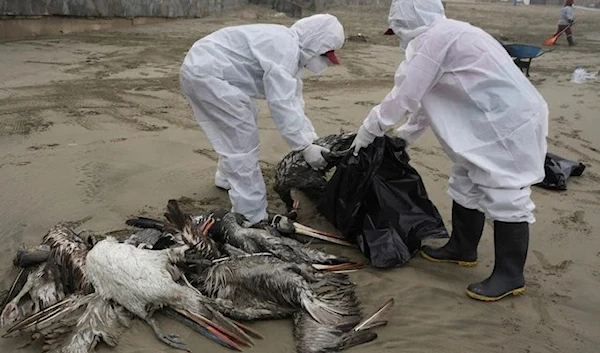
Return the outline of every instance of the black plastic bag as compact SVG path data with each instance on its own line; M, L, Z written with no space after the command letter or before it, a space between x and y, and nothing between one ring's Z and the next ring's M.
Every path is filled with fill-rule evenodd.
M572 176L581 176L586 167L582 163L568 160L552 153L547 153L545 159L545 179L540 183L535 185L550 190L567 190L567 179Z
M428 238L448 238L448 234L438 210L429 199L421 178L417 171L409 165L409 157L405 149L405 140L384 136L376 139L369 147L361 149L358 156L348 153L336 167L336 171L323 191L317 206L320 213L350 241L356 242L373 267L386 268L402 266L416 254L421 246L421 240Z

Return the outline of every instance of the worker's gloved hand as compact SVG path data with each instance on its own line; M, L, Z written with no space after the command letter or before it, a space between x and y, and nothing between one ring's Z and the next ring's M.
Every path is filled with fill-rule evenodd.
M373 142L376 137L376 136L367 131L365 127L361 126L350 148L354 148L354 156L357 156L360 149L368 146Z
M325 159L322 154L323 151L328 152L330 151L323 147L313 144L311 144L302 151L303 156L306 161L313 169L317 170L321 170L325 168L327 164Z

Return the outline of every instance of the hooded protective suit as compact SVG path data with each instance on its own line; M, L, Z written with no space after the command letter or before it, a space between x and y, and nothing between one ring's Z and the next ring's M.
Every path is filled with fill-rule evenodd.
M318 74L326 68L329 60L338 63L333 51L341 48L345 39L343 28L335 16L324 14L300 19L291 28L272 24L258 24L230 27L219 30L197 41L188 52L180 69L180 79L181 87L193 110L195 117L216 151L220 156L218 164L215 183L228 189L233 211L244 214L253 224L267 218L266 209L267 205L265 184L259 165L259 136L257 124L258 108L255 99L266 99L275 124L292 150L304 150L319 154L318 149L311 144L317 137L314 128L304 113L304 102L302 96L302 70L304 66Z
M394 0L391 6L389 22L392 31L401 37L401 45L406 47L406 60L401 63L395 75L395 87L368 115L359 131L355 145L359 149L394 126L408 112L412 112L406 124L397 129L397 134L411 144L430 126L454 164L449 183L449 195L463 207L480 210L490 219L506 222L534 222L534 205L530 198L530 186L543 180L548 128L548 109L545 100L517 67L499 42L480 29L463 22L446 19L441 0Z

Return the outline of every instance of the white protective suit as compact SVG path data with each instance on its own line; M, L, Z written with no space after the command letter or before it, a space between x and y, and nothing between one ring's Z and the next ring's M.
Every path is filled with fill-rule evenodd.
M182 89L192 108L196 119L220 157L218 163L215 183L228 188L233 211L244 214L253 224L267 218L267 204L265 183L259 165L259 135L257 123L258 107L255 99L266 99L274 122L291 149L297 151L310 146L317 137L312 124L304 113L304 102L302 96L302 72L304 67L318 74L328 66L328 58L322 54L341 48L345 39L343 28L335 16L325 14L303 18L290 27L272 24L258 24L230 27L219 30L195 42L187 54L180 68L180 81Z
M548 107L542 96L518 68L499 42L482 30L467 23L446 19L441 0L396 0L391 4L389 23L393 32L400 35L402 46L406 47L406 60L401 63L395 75L395 86L379 105L373 108L363 123L363 128L374 136L382 136L408 112L412 113L407 122L396 130L398 136L412 144L430 126L445 151L454 163L449 182L449 195L463 207L481 210L489 219L507 222L535 222L532 210L536 207L530 198L530 186L543 180L548 128Z

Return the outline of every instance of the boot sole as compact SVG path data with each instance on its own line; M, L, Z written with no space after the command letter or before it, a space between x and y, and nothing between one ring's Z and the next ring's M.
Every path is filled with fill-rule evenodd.
M430 261L440 263L449 263L456 264L463 267L472 267L476 266L478 262L476 261L464 261L456 260L442 259L438 259L434 258L422 251L420 251L420 255L424 258Z
M482 295L472 292L467 289L466 293L470 298L481 301L488 302L493 302L498 301L510 295L522 295L525 291L525 286L523 286L523 287L512 290L500 296L496 297L490 297Z

